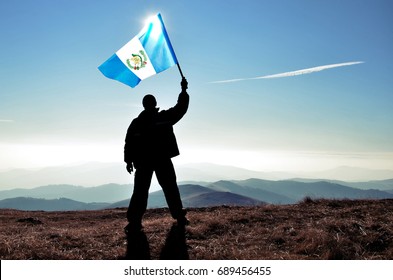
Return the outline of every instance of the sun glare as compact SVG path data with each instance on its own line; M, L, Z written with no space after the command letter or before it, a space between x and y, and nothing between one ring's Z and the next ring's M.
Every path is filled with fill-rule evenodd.
M161 23L157 16L157 15L153 16L150 16L146 19L145 24L145 28L149 29L150 33L149 38L157 40L162 33L162 30Z
M154 15L149 15L149 17L148 15L144 21L144 26L146 26L153 22L156 16Z

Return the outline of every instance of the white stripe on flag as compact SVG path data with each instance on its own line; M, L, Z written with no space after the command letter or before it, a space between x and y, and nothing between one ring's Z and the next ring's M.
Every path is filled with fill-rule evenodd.
M132 38L129 42L116 52L116 54L123 63L128 68L137 76L142 80L146 78L156 74L156 72L152 65L151 61L146 52L140 41L137 37Z

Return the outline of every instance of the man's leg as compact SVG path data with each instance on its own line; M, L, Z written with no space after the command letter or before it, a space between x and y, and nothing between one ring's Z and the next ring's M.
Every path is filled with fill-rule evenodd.
M127 213L127 219L129 223L130 227L135 227L136 229L141 226L142 218L147 208L148 196L150 186L153 173L153 169L150 167L141 167L135 170L134 188Z
M173 218L178 220L178 222L182 223L189 222L185 218L186 211L183 208L183 207L178 187L176 180L176 176L174 168L171 159L163 159L156 163L155 170L157 179L159 183L162 188L170 211Z

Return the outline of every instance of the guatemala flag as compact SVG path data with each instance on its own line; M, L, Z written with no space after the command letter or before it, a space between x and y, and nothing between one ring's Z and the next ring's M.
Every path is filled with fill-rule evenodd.
M134 88L142 80L165 70L177 64L177 59L171 44L160 14L155 15L157 16L152 17L143 29L138 34L100 66L98 68L105 76L111 79L117 80Z

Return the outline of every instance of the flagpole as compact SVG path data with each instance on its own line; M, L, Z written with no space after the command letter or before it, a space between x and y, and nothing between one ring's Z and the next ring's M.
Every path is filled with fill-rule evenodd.
M185 78L182 72L179 62L177 64L180 74L182 78Z

